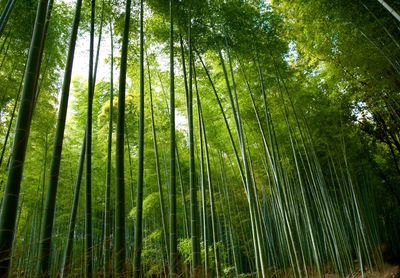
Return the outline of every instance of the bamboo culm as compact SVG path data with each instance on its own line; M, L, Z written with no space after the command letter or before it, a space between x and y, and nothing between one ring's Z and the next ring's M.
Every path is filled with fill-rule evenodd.
M124 161L124 138L125 116L125 105L126 83L126 75L128 50L129 32L130 20L131 0L127 0L126 2L123 34L121 52L121 59L119 81L118 104L117 124L116 131L116 174L115 207L115 243L114 248L115 256L115 268L114 270L117 277L123 277L125 270L125 258L126 254L125 245L125 200Z
M140 92L139 115L139 123L138 162L137 190L136 213L135 233L134 248L133 275L134 277L139 278L141 269L141 254L143 242L143 227L142 223L143 213L143 198L144 176L144 116L145 118L144 109L144 54L144 21L143 16L144 12L143 5L143 0L141 0L140 3Z
M60 169L62 149L68 104L72 69L74 57L77 36L80 19L82 0L77 0L76 5L75 13L69 46L67 61L65 69L64 78L61 94L60 106L59 111L53 148L52 158L50 165L50 173L48 185L48 191L45 203L45 212L42 227L42 233L40 241L39 256L38 267L37 272L38 276L47 275L49 271L49 262L51 246L51 241L56 201L56 196Z
M11 257L12 245L14 236L17 213L18 202L25 158L31 122L31 112L34 107L34 95L41 64L40 53L43 47L42 40L45 30L45 24L48 4L49 0L40 0L38 4L33 34L30 47L27 64L24 76L24 84L21 97L21 102L18 114L17 121L12 150L12 154L9 165L8 176L1 208L0 219L0 276L4 276L8 275Z

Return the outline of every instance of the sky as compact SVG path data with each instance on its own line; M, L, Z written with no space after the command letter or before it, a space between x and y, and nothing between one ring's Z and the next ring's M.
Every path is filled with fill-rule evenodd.
M87 79L88 74L89 58L89 34L78 32L78 38L76 46L75 55L72 74L73 78L80 77ZM104 25L103 31L100 51L98 71L97 74L97 80L105 79L109 79L110 67L105 61L109 56L111 51L110 42L110 35L108 32L108 28ZM63 2L74 7L77 0L60 0ZM98 36L95 36L95 51L96 51L98 39Z

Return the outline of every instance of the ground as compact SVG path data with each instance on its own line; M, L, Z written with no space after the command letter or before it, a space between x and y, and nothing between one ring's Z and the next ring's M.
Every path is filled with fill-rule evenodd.
M377 271L367 272L365 276L367 278L396 278L400 277L400 268L397 264L397 266L385 264L382 270L381 271ZM361 278L362 276L361 272L348 276L348 278ZM334 274L327 274L323 277L326 278L337 278L340 277Z

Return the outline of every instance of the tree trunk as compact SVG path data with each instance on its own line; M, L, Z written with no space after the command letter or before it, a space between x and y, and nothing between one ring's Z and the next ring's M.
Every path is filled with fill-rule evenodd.
M6 148L7 148L8 139L9 137L15 115L16 107L17 109L19 99L20 97L23 79L22 78L19 87L17 96L15 100L13 109L10 120L8 126L2 149L2 151L0 157L0 170L2 164Z
M157 181L157 185L159 193L159 197L161 217L164 241L166 249L167 261L169 263L169 248L168 244L169 244L168 240L167 227L165 216L165 209L162 185L160 167L159 157L158 152L158 148L156 132L154 116L154 110L153 103L152 90L150 70L149 63L147 63L148 67L149 90L150 98L150 106L151 114L152 128L153 146L154 150Z
M170 231L170 277L177 277L177 241L176 218L176 163L175 150L176 146L175 139L175 90L174 57L174 21L173 10L174 6L173 4L173 0L170 0L170 176L169 174L170 182L170 213L169 211L170 217L169 225Z
M0 216L0 276L7 276L9 271L11 256L17 213L18 202L25 158L31 122L31 112L34 108L33 100L36 86L39 75L41 62L40 53L43 47L42 40L45 30L45 24L47 12L48 0L39 0L34 28L24 79L24 85L22 93L21 102L17 119L16 131L14 138L11 158L9 167L7 183L5 189Z
M139 139L138 146L139 150L138 157L138 172L137 191L136 212L135 235L134 248L133 277L139 278L140 274L142 243L142 221L143 199L144 173L144 36L143 27L144 23L143 18L143 0L141 0L140 3L140 93L139 116Z
M393 15L397 20L398 21L400 22L400 15L392 8L383 0L378 0L379 3Z
M200 250L199 227L199 219L197 196L197 187L195 165L194 143L193 124L193 87L192 82L193 78L192 61L193 57L192 49L192 45L191 24L189 23L188 38L189 54L188 58L189 62L189 81L187 101L188 107L188 117L189 139L190 179L190 203L191 225L192 251L192 271L193 276L197 277L200 273L201 257ZM191 13L189 16L189 22L191 21Z
M51 247L51 241L54 217L56 201L56 196L60 169L62 150L68 103L70 89L71 77L73 63L77 36L80 19L82 0L77 0L75 13L71 36L69 44L69 48L65 70L60 102L58 118L53 148L53 152L50 167L50 173L48 187L48 192L46 197L43 223L42 224L42 232L40 240L39 254L39 258L37 272L38 276L49 276L49 263Z
M111 254L111 234L110 211L110 198L111 176L111 169L112 147L113 119L113 91L114 87L113 76L114 72L113 69L114 65L113 60L113 36L112 23L110 23L111 50L111 61L110 86L110 100L108 134L107 164L106 177L106 191L105 202L104 231L104 242L103 246L104 250L104 277L106 278L110 277L110 272L111 260L110 262Z
M125 243L125 195L124 166L124 139L125 117L125 104L126 82L127 56L128 52L129 30L130 20L131 0L127 0L126 3L125 16L121 54L121 59L119 83L118 108L116 135L116 185L115 208L115 271L117 277L123 277L125 270L125 258L126 254Z
M86 146L86 130L85 132L84 139L82 145L81 152L78 165L78 169L76 177L73 198L73 204L72 202L70 217L68 229L68 233L62 265L61 272L61 278L68 277L69 270L71 262L71 258L74 238L76 217L78 208L81 183L83 174Z
M87 111L86 134L86 181L85 204L85 277L90 278L93 276L93 245L92 222L92 151L92 120L93 106L94 86L95 86L93 78L94 42L94 32L95 10L95 0L91 0L91 8L90 31L90 39L89 62L88 90Z
M8 0L3 12L0 18L0 37L2 36L3 32L8 21L10 15L15 5L16 1L17 0Z

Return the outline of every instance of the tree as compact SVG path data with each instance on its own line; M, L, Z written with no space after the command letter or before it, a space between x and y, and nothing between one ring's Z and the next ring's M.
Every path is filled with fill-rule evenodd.
M64 134L70 87L72 70L77 36L80 19L82 1L78 0L76 4L76 8L69 46L66 68L65 69L62 91L55 137L54 142L52 158L50 166L50 172L48 188L48 192L45 203L44 218L42 226L41 244L39 251L38 276L48 275L49 269L49 260L51 248L51 241L55 209L58 180L60 170L60 166Z
M110 277L111 255L111 214L111 202L110 198L111 184L111 171L112 149L113 120L113 102L114 94L113 96L114 87L113 89L114 84L113 80L114 70L114 65L113 58L114 60L113 50L113 34L112 25L110 22L110 36L111 46L110 85L110 92L109 113L108 136L107 143L108 141L107 154L107 164L106 185L105 204L104 227L105 232L104 239L104 277Z
M118 111L116 133L116 185L115 208L115 252L116 256L115 263L115 271L118 276L122 276L125 271L125 208L124 201L125 203L124 190L124 135L125 113L125 101L127 56L128 52L129 30L130 20L131 0L127 0L126 3L123 37L123 41L121 51L121 59L119 83L118 104Z
M94 62L94 42L95 0L91 0L90 34L89 66L88 85L87 111L86 128L86 145L85 143L86 151L86 168L85 207L85 277L92 277L93 273L93 247L92 218L92 121L94 88L95 86L93 70Z
M176 164L175 151L176 147L175 136L175 101L174 68L174 37L173 10L174 6L173 4L173 0L170 0L170 106L170 173L170 221L169 220L170 228L170 241L169 245L170 251L170 276L174 278L177 274L177 246L176 217Z
M145 118L144 109L144 42L144 33L143 4L143 0L141 0L140 3L140 93L139 116L139 139L138 146L139 150L138 157L138 165L137 188L136 213L135 235L134 250L134 260L133 265L134 277L140 277L140 273L141 263L140 263L142 247L142 216L143 198L144 176L144 116Z
M32 38L24 79L24 84L21 99L21 104L18 112L16 132L14 136L14 140L12 154L9 166L8 177L1 208L0 219L0 257L1 261L0 268L0 276L4 276L8 275L16 222L18 203L24 163L31 122L31 112L34 107L34 97L36 86L38 80L41 62L41 58L39 54L42 50L44 46L42 42L42 37L44 36L45 22L47 14L48 0L41 0L38 4L35 26Z
M11 13L12 12L15 5L16 0L8 0L6 5L1 15L0 20L0 38L3 33L5 27L9 17Z

